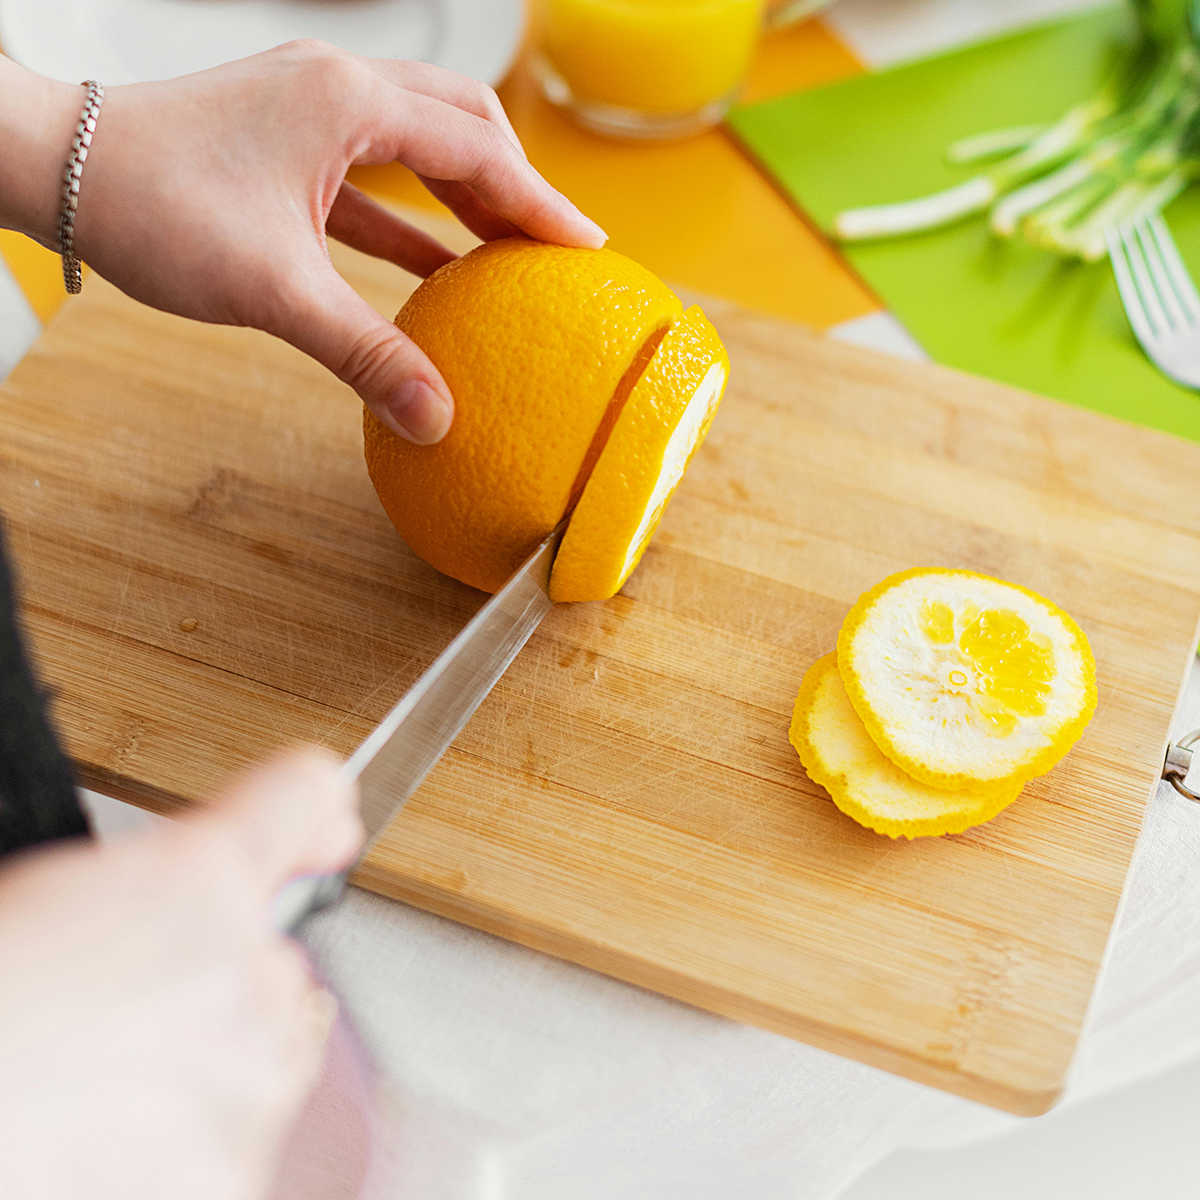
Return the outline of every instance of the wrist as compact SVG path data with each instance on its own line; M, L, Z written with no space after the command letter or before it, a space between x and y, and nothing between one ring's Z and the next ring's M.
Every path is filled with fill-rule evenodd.
M42 77L0 56L0 226L21 231L52 249L58 249L57 225L61 201L62 174L85 97L84 88Z

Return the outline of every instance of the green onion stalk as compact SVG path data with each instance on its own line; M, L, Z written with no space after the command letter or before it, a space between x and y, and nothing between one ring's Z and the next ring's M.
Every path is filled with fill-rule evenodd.
M835 219L835 234L844 241L884 238L942 227L978 213L988 212L991 231L1001 238L1022 237L1034 245L1086 261L1098 261L1106 255L1105 228L1159 212L1200 174L1200 0L1131 0L1138 31L1117 69L1099 93L1047 126L1020 126L966 138L948 147L947 157L952 163L990 165L961 184L912 201L843 211Z

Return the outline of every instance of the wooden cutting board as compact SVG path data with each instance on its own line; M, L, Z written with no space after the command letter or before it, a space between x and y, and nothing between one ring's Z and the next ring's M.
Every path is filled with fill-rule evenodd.
M361 885L680 999L1018 1113L1043 1112L1059 1094L1092 990L1200 619L1200 447L971 378L838 345L777 321L714 304L707 306L731 353L734 376L723 410L640 569L616 599L555 610L358 874ZM0 390L0 500L23 583L27 625L83 782L162 811L209 797L234 770L298 739L349 751L478 606L481 595L440 576L408 552L380 510L361 461L360 404L296 351L255 332L204 327L141 308L93 277ZM958 837L895 843L853 825L805 775L786 738L792 700L807 666L833 647L841 618L861 591L900 568L937 564L970 567L1027 584L1066 607L1086 630L1098 658L1100 701L1096 719L1069 758L993 823ZM395 269L341 252L338 264L372 302L391 314L412 284Z

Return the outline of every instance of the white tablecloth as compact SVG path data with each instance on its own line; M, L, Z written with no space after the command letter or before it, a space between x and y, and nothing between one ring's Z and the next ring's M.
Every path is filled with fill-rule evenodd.
M931 1147L1002 1131L1021 1121L750 1027L742 1026L354 888L340 907L313 922L308 940L316 960L351 1014L364 1055L342 1038L335 1043L326 1079L293 1146L282 1200L351 1200L368 1170L362 1112L379 1105L369 1196L393 1200L709 1200L815 1200L831 1196L885 1153L904 1145ZM1200 1054L1200 806L1161 784L1151 804L1100 983L1063 1105L1122 1087ZM89 797L99 826L110 837L154 818L105 798ZM1200 667L1193 667L1173 729L1176 736L1200 726Z
M356 890L342 908L318 920L309 938L313 951L354 1015L371 1057L384 1066L395 1174L381 1194L415 1200L586 1200L803 1200L830 1197L871 1162L900 1144L937 1145L1005 1129L1016 1119L752 1028L745 1027ZM1120 1087L1200 1052L1200 806L1162 785L1152 802L1107 962L1063 1104ZM1200 725L1200 669L1193 669L1176 724L1178 734Z
M322 1085L291 1148L280 1198L333 1200L356 1195L365 1176L367 1194L397 1200L803 1200L829 1197L885 1153L900 1145L934 1146L1006 1129L1014 1119L758 1030L730 1022L398 904L353 889L339 908L315 921L308 938L315 957L352 1014L357 1033L336 1032ZM1123 906L1064 1103L1123 1086L1200 1053L1200 808L1163 785L1151 804ZM870 62L909 57L996 24L998 10L1010 20L1083 5L1082 0L1022 0L1006 6L971 0L842 0L830 19ZM0 372L23 351L37 326L0 266ZM850 323L836 335L900 353L914 353L912 342L882 315ZM100 796L89 800L106 836L154 819ZM1200 724L1200 671L1193 669L1175 728L1178 734ZM379 1114L368 1130L362 1114L374 1106Z
M900 1146L936 1147L1014 1127L1021 1121L753 1028L742 1026L355 889L336 909L313 922L308 939L314 957L352 1015L356 1038L336 1040L324 1082L292 1147L280 1200L350 1200L370 1170L375 1178L364 1194L391 1200L574 1200L813 1200L832 1196L879 1157ZM1117 925L1063 1105L1118 1089L1200 1054L1200 808L1162 784L1150 805ZM93 796L93 811L109 835L155 818ZM1174 727L1177 736L1200 725L1200 667L1193 667ZM373 1155L368 1155L363 1113L377 1105Z

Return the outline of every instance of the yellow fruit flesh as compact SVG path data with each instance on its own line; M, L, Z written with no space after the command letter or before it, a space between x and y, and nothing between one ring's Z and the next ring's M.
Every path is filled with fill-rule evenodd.
M976 715L985 730L995 736L1008 736L1015 731L1018 717L1045 715L1047 700L1055 674L1053 649L1048 637L1031 632L1027 621L1009 609L975 610L973 605L964 606L962 634L955 639L955 613L947 604L926 600L921 608L921 630L948 664L945 673L945 686L956 691Z
M817 661L806 675L796 700L789 737L810 777L828 792L838 808L861 825L887 836L912 838L957 833L991 819L1016 799L1022 788L1020 781L954 791L934 788L909 776L887 758L875 744L851 704L837 666L837 654L830 654Z
M1085 636L1067 614L1028 589L967 571L921 569L893 576L863 595L850 612L838 640L839 661L850 699L869 733L884 753L911 775L937 787L954 788L1014 778L1027 779L1051 769L1083 731L1095 706L1094 664Z

